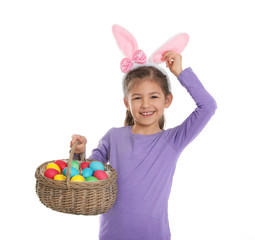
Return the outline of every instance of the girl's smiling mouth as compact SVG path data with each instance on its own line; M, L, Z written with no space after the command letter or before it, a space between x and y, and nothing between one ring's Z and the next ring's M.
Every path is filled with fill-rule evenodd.
M148 117L154 114L155 112L156 111L153 111L149 112L141 112L140 114L145 117Z

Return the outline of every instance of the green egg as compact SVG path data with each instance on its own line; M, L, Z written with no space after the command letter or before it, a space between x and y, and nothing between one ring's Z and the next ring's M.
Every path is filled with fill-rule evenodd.
M71 166L75 168L79 171L80 166L79 163L75 160L73 160Z
M89 177L88 178L87 176L86 181L97 181L99 180L95 177L91 176Z

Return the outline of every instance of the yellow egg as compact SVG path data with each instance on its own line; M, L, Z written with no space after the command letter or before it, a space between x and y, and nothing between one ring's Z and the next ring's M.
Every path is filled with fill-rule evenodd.
M54 176L54 180L66 180L66 176L65 176L62 174L58 174Z
M84 177L80 175L76 175L72 177L71 180L72 181L85 181Z
M61 170L57 164L53 163L49 163L46 168L47 169L51 168L56 169L60 174L61 172Z

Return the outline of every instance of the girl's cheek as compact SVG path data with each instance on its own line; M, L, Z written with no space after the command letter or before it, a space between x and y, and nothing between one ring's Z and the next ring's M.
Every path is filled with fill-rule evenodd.
M133 102L131 106L133 107L131 108L137 108L138 107L138 103L137 102Z

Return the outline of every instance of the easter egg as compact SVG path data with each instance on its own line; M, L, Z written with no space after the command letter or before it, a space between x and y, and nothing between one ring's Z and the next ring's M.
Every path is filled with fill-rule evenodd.
M55 169L60 173L61 173L61 169L60 168L57 164L53 163L49 163L46 168L47 169L51 169L49 168Z
M65 176L62 174L58 174L54 176L54 180L66 180L66 176Z
M62 172L63 170L63 169L67 167L66 161L65 163L63 160L58 160L54 162L56 163L54 164L57 164L61 170Z
M78 171L80 167L80 165L77 161L73 160L71 164L71 166L77 169Z
M104 166L102 162L96 161L92 161L94 162L91 162L89 166L93 171L102 170L104 171Z
M44 176L48 178L53 179L55 175L59 174L59 171L53 168L48 168L50 169L46 169L45 173L44 171Z
M92 176L88 177L87 176L86 181L98 181L98 179L96 177Z
M102 170L98 170L94 172L93 175L95 177L99 180L102 180L108 178L107 174L103 171Z
M82 170L89 167L90 162L82 162L80 165L80 166Z
M93 170L91 168L87 167L88 168L84 168L82 172L82 176L86 178L92 176L93 174Z
M85 181L85 178L84 177L80 175L75 175L77 176L73 176L71 179L71 181Z
M71 178L76 175L80 175L79 171L77 169L73 167L71 167L70 174L70 178ZM67 167L63 170L63 174L66 176Z

